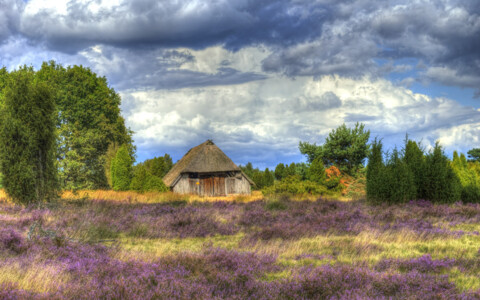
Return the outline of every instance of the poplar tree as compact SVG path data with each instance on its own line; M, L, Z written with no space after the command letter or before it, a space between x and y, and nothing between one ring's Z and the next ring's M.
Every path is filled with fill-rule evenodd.
M56 144L55 127L55 103L50 89L45 83L37 80L33 69L25 66L9 74L2 98L4 102L0 110L0 167L3 174L3 185L8 195L17 203L26 205L32 203L48 200L55 197L58 189L57 172L55 161L55 148Z

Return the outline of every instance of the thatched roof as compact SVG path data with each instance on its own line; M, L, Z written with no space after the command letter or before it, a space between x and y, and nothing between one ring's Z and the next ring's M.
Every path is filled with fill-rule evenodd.
M172 186L176 179L183 173L209 173L218 172L241 171L241 169L221 150L210 140L207 141L189 150L172 168L163 178L164 183L168 186ZM254 183L244 174L243 174L249 182Z

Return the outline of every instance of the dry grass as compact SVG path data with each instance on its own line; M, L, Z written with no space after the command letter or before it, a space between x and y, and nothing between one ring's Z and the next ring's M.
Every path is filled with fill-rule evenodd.
M124 202L133 203L156 203L180 201L193 202L229 201L246 202L254 201L263 199L263 194L259 191L253 191L251 195L235 195L224 197L203 197L196 195L182 195L169 192L152 192L140 193L132 191L95 190L82 190L76 192L68 191L64 191L61 196L62 199L79 199L86 198L99 200Z

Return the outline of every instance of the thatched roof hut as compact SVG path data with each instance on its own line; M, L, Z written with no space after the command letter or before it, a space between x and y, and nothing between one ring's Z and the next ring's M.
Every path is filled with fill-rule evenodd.
M173 167L163 178L164 183L171 188L172 191L184 194L196 194L204 196L224 196L234 194L250 194L253 181L244 174L238 166L221 150L210 140L207 141L189 150Z

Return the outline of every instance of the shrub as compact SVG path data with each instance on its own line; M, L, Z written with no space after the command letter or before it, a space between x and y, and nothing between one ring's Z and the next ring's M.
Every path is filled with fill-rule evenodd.
M1 229L0 232L0 250L5 249L3 250L8 250L17 254L23 252L27 247L26 243L25 243L24 239L19 233L12 229Z
M319 195L323 195L327 193L327 188L324 186L314 182L308 180L304 181L301 181L300 176L296 175L287 177L280 181L275 182L273 186L263 189L262 192L265 195L280 194L284 193L294 195L302 194Z
M468 163L466 157L462 153L459 157L457 152L455 151L453 156L452 167L454 172L459 179L461 187L461 198L463 202L480 202L480 177L478 172L476 166L479 162L474 162Z

